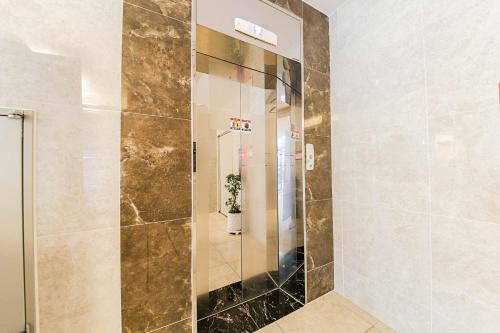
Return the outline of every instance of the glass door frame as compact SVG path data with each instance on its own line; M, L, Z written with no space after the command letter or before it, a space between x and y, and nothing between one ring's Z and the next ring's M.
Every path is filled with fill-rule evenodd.
M34 222L34 169L33 165L34 140L34 136L36 117L36 113L31 110L0 107L0 116L11 118L10 121L18 121L22 123L22 193L22 207L24 267L25 327L26 333L35 333L38 329L38 322L36 306L36 265L35 244L36 240L35 235L36 232Z
M194 51L195 60L199 54L213 58L264 74L273 76L278 80L283 81L279 74L279 69L277 65L277 61L268 61L271 56L287 58L259 48L258 47L228 36L197 24L196 29L196 36L197 45ZM290 87L296 87L296 95L299 99L300 117L301 125L300 134L300 157L301 191L302 201L300 205L302 224L301 244L305 247L305 201L304 197L305 189L304 142L303 90L302 85L303 68L301 64L294 60L286 59L298 66L292 66L292 72L296 71L295 82L288 81ZM198 231L196 216L196 174L193 174L193 219L194 234L193 241L193 323L198 319L197 312L198 291L197 284L198 273L197 266L198 253L197 238ZM193 123L193 148L196 144L196 115L195 98L197 90L194 77L198 71L196 61L194 61L193 72L193 115L192 119ZM199 36L212 32L221 36L215 42L201 38ZM260 57L244 57L244 53L255 51L262 53ZM306 288L304 288L303 293L305 299ZM305 270L306 261L304 261L303 265ZM195 154L192 158L196 158Z

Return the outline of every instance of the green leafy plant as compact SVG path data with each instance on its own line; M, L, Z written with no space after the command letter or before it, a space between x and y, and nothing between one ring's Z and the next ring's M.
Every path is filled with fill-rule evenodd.
M237 200L238 195L242 187L241 182L241 175L230 174L226 176L226 182L225 187L228 191L230 193L230 197L228 199L225 203L229 210L229 213L234 214L241 213L240 206Z

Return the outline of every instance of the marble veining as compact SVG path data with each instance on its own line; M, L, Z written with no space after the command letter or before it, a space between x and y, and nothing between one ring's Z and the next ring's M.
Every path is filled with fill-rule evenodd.
M191 262L190 248L191 240L191 219L178 220L152 224L123 227L121 233L122 283L122 314L123 328L125 332L147 332L181 320L191 315L190 297L191 293L191 274L190 270Z
M197 329L198 333L235 333L239 332L244 333L250 333L256 331L258 327L251 317L248 304L243 304L236 307L231 308L223 312L214 315L199 321Z
M306 3L303 3L303 27L304 67L329 75L330 69L329 38L329 26L328 17L324 14L315 9Z
M329 22L328 17L304 2L303 9L304 84L304 123L305 143L313 143L315 150L315 170L305 172L306 227L307 287L308 302L333 289L333 248L332 192L331 115L330 81Z
M304 71L305 78L304 85L304 133L310 135L327 136L331 136L331 118L330 105L331 101L330 96L330 80L329 75L305 68Z
M302 9L303 4L302 0L268 0L272 3L277 5L285 10L286 10L300 17L302 17L303 7Z
M281 290L277 289L268 293L249 302L248 301L250 315L259 328L263 327L270 324L300 308L304 305Z
M303 264L300 268L281 285L281 289L290 295L303 304L307 303L306 302L305 297L305 268Z
M123 39L122 73L122 110L128 112L171 117L189 119L191 111L190 107L191 73L190 41L191 33L189 25L159 14L131 5L125 4L124 9L122 41Z
M198 300L198 317L202 318L223 310L240 303L243 301L242 286L241 281L228 285L209 292L208 297L205 301Z
M279 289L275 289L261 296L229 309L198 321L198 333L233 333L246 332L251 333L274 322L283 317L302 307L303 304Z
M152 117L136 114L122 113L121 171L122 175L121 190L121 225L123 226L170 220L188 217L191 215L191 179L190 122L177 119L158 117Z
M315 269L308 271L307 288L307 301L309 302L323 295L332 290L334 285L333 274L333 262L330 263Z
M333 238L332 199L324 199L326 200L310 201L306 202L306 232L308 249L307 254L307 266L309 270L313 269L331 262L333 261Z
M126 3L141 7L148 10L179 20L185 23L190 23L191 17L191 0L126 0L125 3Z
M245 279L243 285L243 295L245 300L258 296L264 293L274 289L279 286L275 282L271 275L267 271L266 273L262 273L254 277Z

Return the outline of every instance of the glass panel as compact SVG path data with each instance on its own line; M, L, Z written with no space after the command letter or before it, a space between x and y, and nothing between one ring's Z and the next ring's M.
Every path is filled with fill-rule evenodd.
M225 187L228 174L239 175L239 161L240 131L231 130L231 119L240 119L240 70L239 66L198 54L197 61L198 72L195 77L195 137L196 145L195 202L195 221L197 228L197 279L198 311L200 316L205 316L216 310L220 310L219 296L210 292L241 281L241 234L228 234L226 218L228 210L225 204L228 198L228 193ZM232 305L230 301L223 307ZM241 293L236 289L233 293Z
M279 283L281 284L287 280L297 269L302 263L297 253L301 236L298 231L302 225L301 215L302 209L302 200L296 200L301 197L302 191L301 174L301 152L302 146L300 128L301 117L296 112L295 102L297 93L281 81L278 81L277 128L278 190L279 251L279 268L280 266Z
M300 63L248 46L239 48L241 55L239 65L197 52L197 72L195 76L194 117L194 129L196 145L195 200L196 245L198 312L198 320L278 288L304 303L303 231L304 227L303 207L302 136L301 70ZM266 73L245 67L246 64L261 64ZM231 192L231 185L241 186L237 194ZM229 40L224 45L234 44Z
M281 288L300 301L305 302L304 289L304 228L303 205L302 128L301 75L301 68L300 64L286 58L278 56L278 71L281 80L277 81L277 91L278 95L277 112L278 190L279 256L279 284Z
M277 240L277 230L276 145L276 77L248 69L242 69L241 102L241 111L242 123L250 124L248 130L242 128L241 137L242 216L243 231L242 236L242 278L244 298L250 298L277 287L270 275L278 271Z

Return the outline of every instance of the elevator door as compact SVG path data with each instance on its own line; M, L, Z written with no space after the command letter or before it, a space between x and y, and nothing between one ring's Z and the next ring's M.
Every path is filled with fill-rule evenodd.
M25 302L23 232L22 172L23 168L22 162L22 119L10 118L5 114L0 114L0 296L0 332L12 333L25 332Z

